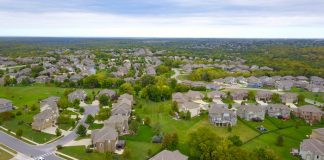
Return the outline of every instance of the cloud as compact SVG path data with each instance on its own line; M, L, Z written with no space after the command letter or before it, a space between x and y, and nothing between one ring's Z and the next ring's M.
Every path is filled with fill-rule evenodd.
M324 4L321 0L313 0L311 4L306 0L270 0L266 1L252 0L207 0L203 1L189 0L174 0L152 1L144 0L140 1L130 0L106 1L79 0L58 0L54 2L50 0L35 0L30 2L22 0L0 0L0 35L5 36L73 36L128 37L251 37L264 38L268 37L297 38L323 38L324 32L324 14L322 11Z

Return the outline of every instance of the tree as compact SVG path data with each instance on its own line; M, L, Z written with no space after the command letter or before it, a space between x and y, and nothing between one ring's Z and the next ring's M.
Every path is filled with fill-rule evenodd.
M103 106L108 106L109 104L109 100L110 100L108 96L104 94L102 95L100 95L99 100L100 105Z
M171 134L167 133L166 133L163 138L162 143L162 147L169 150L175 150L177 148L178 142L178 137L176 133Z
M20 138L23 134L23 130L21 129L16 130L16 134L15 132L16 136L16 137Z
M305 103L305 96L301 94L300 93L297 97L298 106L299 105L304 105Z
M134 90L134 89L130 83L125 83L121 85L119 89L121 94L128 93L129 94L133 94Z
M138 122L133 120L133 122L132 120L129 126L129 129L134 133L132 134L136 134L138 131L139 126Z
M154 85L156 82L155 77L151 75L145 75L141 77L140 82L140 83L143 88L149 85Z
M281 159L277 156L278 155L271 150L268 150L263 148L259 148L252 151L254 152L251 153L251 157L252 157L256 160L279 160Z
M271 99L272 103L281 103L280 95L276 93L274 93L273 95L272 93Z
M80 137L86 136L87 132L87 131L86 127L81 124L81 125L78 126L77 131L76 133L80 136L82 136Z
M94 123L95 119L94 118L91 114L89 114L86 119L85 122L86 123L90 125Z
M284 140L283 136L279 135L277 138L276 145L279 146L283 146Z
M179 112L178 103L175 101L173 101L171 107L173 108L171 108L173 112Z
M58 128L56 128L55 132L57 137L61 136L62 134L61 130Z
M170 87L173 89L175 89L177 85L177 80L174 78L173 77L170 81Z
M156 67L157 76L158 75L164 74L170 72L171 72L171 68L168 66L164 65L160 65Z
M248 100L253 101L255 100L255 92L251 91L249 91L248 94Z
M188 145L190 150L190 156L197 159L212 159L214 158L210 157L212 154L216 149L221 140L221 138L214 133L216 132L212 132L210 128L204 127L200 127L195 131L190 133L189 136Z
M231 136L227 138L233 143L233 145L237 146L241 146L243 143L240 138L239 136L235 135Z

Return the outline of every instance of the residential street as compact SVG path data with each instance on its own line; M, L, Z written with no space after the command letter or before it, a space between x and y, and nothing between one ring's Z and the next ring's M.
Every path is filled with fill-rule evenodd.
M10 135L9 135L2 131L0 131L0 142L9 147L20 153L24 154L24 155L37 158L37 157L41 156L45 158L47 160L61 160L61 158L55 155L56 147L58 145L64 145L78 137L76 133L76 127L72 132L65 136L51 143L42 145L36 145L38 146L28 144ZM86 126L88 126L83 122L85 122L87 115L92 114L90 115L95 115L99 110L99 105L96 103L92 103L94 104L84 106L85 110L84 115L80 121L79 121L78 125L82 124Z

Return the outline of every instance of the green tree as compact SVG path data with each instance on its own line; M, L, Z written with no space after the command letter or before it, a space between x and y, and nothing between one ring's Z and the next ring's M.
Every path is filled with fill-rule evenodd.
M249 91L248 94L248 100L253 101L255 101L255 92L251 91Z
M136 134L138 132L139 124L138 122L133 120L133 122L132 120L129 126L129 129L134 133L132 134Z
M62 134L61 130L58 128L56 128L55 132L57 137L61 136Z
M108 106L109 104L110 99L109 98L107 95L103 94L104 95L100 95L99 100L100 105L103 106Z
M280 95L276 93L274 93L273 95L272 93L271 99L272 103L281 103Z
M130 83L125 83L121 85L119 89L121 94L128 93L129 94L133 94L134 90L134 89Z
M241 146L243 143L240 138L239 136L235 135L231 136L227 138L233 143L233 145L237 146Z
M95 120L93 116L89 114L86 119L85 122L86 123L90 125L94 123Z
M85 126L81 124L81 125L78 126L77 131L76 133L80 136L82 137L86 136L87 132L87 130Z
M169 150L175 150L177 147L179 141L178 140L178 135L175 133L172 134L166 133L163 138L162 143L162 147Z
M278 146L283 146L284 142L284 137L280 135L277 137L276 144Z
M17 129L15 135L16 133L16 137L20 138L23 134L23 130L21 129Z
M143 88L149 85L154 85L156 82L155 77L151 75L145 75L141 77L140 82L140 83Z
M305 96L303 94L299 94L297 97L298 106L299 105L305 105Z

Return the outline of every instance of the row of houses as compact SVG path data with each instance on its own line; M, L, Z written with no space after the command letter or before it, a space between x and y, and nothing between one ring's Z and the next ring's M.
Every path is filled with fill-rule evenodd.
M103 128L92 131L91 138L92 143L94 148L99 152L114 152L119 149L123 148L126 142L122 140L118 140L119 135L129 134L128 126L128 122L131 114L132 108L132 106L135 102L133 96L129 94L123 94L118 98L117 102L112 104L112 114L108 119L104 121L104 126ZM111 95L111 92L108 94Z
M58 97L52 96L40 101L40 113L36 114L33 118L32 127L32 129L39 131L41 131L50 127L54 127L59 116L59 111L58 106L57 104L60 98Z
M293 110L287 106L282 104L270 104L266 106L258 105L234 105L230 110L226 104L218 104L214 103L210 105L209 112L209 119L211 123L217 126L232 126L236 124L237 120L237 116L248 121L260 121L264 120L266 114L271 117L274 117L284 119L290 119L291 110L298 117L302 118L308 123L312 124L321 121L324 114L320 109L314 106L310 105L301 106L295 110Z
M320 77L314 76L308 78L304 76L299 76L295 77L291 76L274 76L270 77L266 76L257 77L253 76L247 78L240 76L242 77L229 77L217 79L216 78L213 82L217 84L242 84L247 86L248 87L253 88L257 88L265 86L271 87L275 87L277 90L281 91L285 91L289 90L293 87L303 88L312 92L324 92L324 79Z

